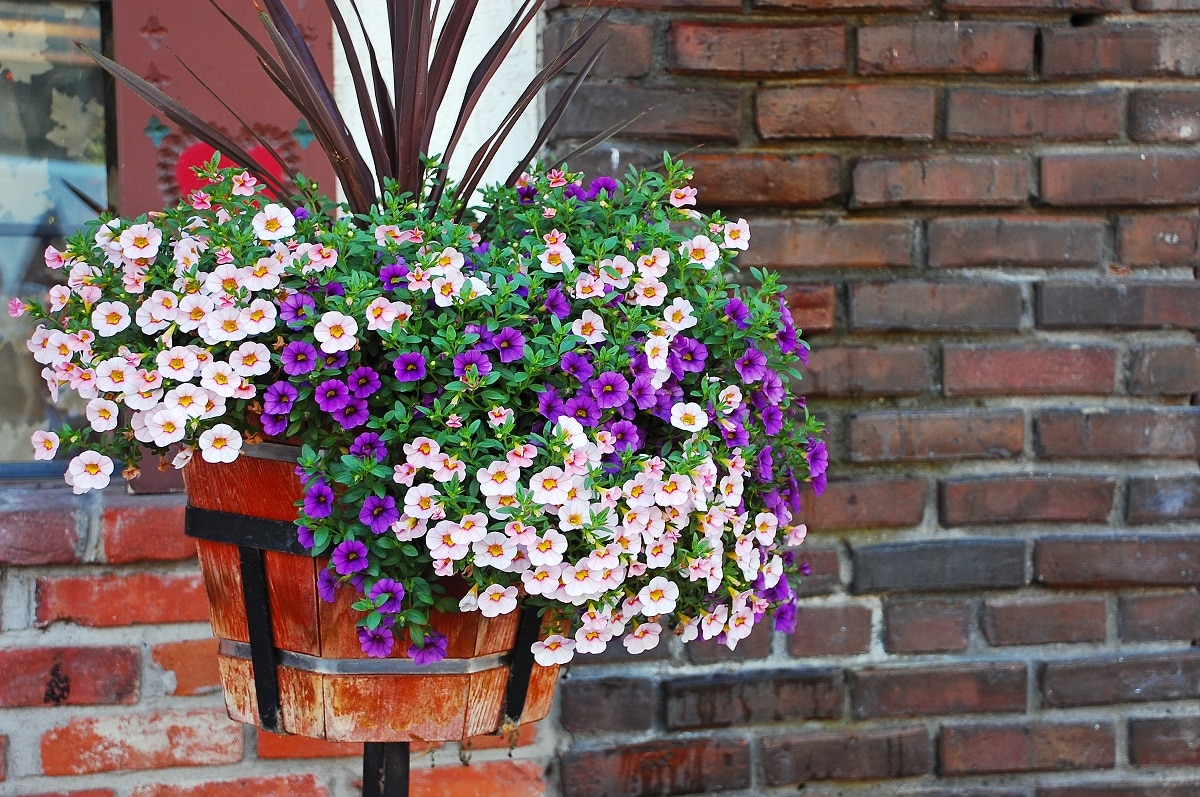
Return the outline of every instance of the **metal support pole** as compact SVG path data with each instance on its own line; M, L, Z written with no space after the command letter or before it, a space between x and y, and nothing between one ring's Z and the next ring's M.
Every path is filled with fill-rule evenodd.
M410 744L406 742L368 742L364 744L363 767L363 797L407 797L409 792Z

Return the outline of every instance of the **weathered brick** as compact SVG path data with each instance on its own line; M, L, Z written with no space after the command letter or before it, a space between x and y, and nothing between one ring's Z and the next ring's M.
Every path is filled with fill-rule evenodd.
M1107 477L1038 475L1032 476L1015 475L1011 476L973 477L942 480L939 492L939 510L941 523L946 526L985 524L1042 522L1104 522L1112 508L1115 486L1114 480Z
M1041 12L1091 12L1098 13L1123 11L1125 7L1123 0L947 0L943 6L949 11L994 11L1013 12L1018 11Z
M797 593L802 596L812 596L832 593L840 584L840 568L838 550L834 548L810 547L806 544L796 552L797 562L809 564L810 575L803 577L796 589Z
M886 411L855 414L847 419L850 459L854 462L877 462L950 460L1006 458L1019 455L1022 450L1024 434L1023 413L1019 410L971 410L910 412Z
M575 96L556 128L557 138L590 138L610 128L616 119L631 119L649 108L653 109L625 129L624 134L641 138L662 139L702 139L735 143L740 139L742 99L741 92L708 88L701 90L688 87L650 88L585 84ZM557 101L558 97L553 90L548 98L549 104Z
M852 329L858 331L885 331L902 330L925 331L977 330L1017 330L1021 320L1021 294L1019 285L1008 283L972 283L964 282L944 283L896 282L881 283L855 283L849 286L849 322Z
M490 734L482 734L470 737L460 742L460 748L468 751L499 750L509 751L518 748L531 746L537 743L539 731L544 722L523 722L518 728L515 735L502 731ZM540 790L536 795L542 795Z
M989 600L985 602L982 623L983 632L989 643L995 646L1024 645L1036 645L1060 643L1103 642L1106 637L1106 604L1101 598L1080 598L1053 601L1005 600Z
M153 660L162 670L171 686L170 693L179 696L186 696L216 692L220 687L220 676L217 658L218 641L214 637L157 644L152 649Z
M470 766L413 767L410 789L410 797L475 797L483 795L503 795L507 797L542 797L546 792L547 786L544 775L544 763L531 760L510 760L506 761L473 762Z
M223 797L234 794L251 794L257 797L326 797L329 793L324 783L315 775L298 775L242 778L235 780L212 781L191 785L157 784L138 786L132 792L130 797Z
M196 556L196 541L183 534L185 500L183 496L117 496L107 497L102 517L102 530L105 558L108 562L118 564L142 561L163 561L192 559Z
M857 593L865 592L963 590L1020 587L1026 583L1026 546L1022 539L974 538L969 539L923 540L907 542L852 546L854 581L852 589Z
M687 72L707 72L778 76L844 71L846 63L845 50L845 26L838 24L798 26L783 26L764 24L718 24L689 21L674 21L668 29L668 64L672 70Z
M1200 699L1200 650L1182 649L1168 653L1142 654L1125 654L1121 656L1069 661L1054 661L1043 663L1040 668L1040 682L1043 706L1049 708Z
M98 717L78 717L45 733L41 740L42 772L50 776L63 776L131 769L158 769L177 766L199 766L237 763L243 757L243 736L241 726L228 719L223 710L194 710L186 712L165 712Z
M1136 11L1159 12L1186 11L1194 11L1198 9L1196 0L1133 0L1133 5Z
M576 74L578 66L586 62L601 44L605 41L603 52L589 74L596 78L633 78L643 76L650 70L653 60L653 29L648 25L623 22L604 21L597 30L590 43L568 65L563 74ZM546 55L557 54L569 43L573 34L578 35L579 20L572 18L559 18L547 24L543 33L543 47Z
M971 605L967 601L914 599L888 601L884 607L884 643L888 653L913 653L958 652L966 650L969 644L969 629L972 617Z
M904 220L876 219L863 220L761 219L751 223L752 241L751 248L740 256L739 263L744 266L767 266L787 268L850 268L905 267L911 265L915 229L912 223Z
M0 782L3 782L7 776L7 758L8 737L4 735L0 735Z
M1130 138L1136 141L1151 142L1188 142L1200 140L1200 92L1186 91L1169 91L1137 90L1130 94Z
M86 626L107 627L143 624L207 621L209 617L203 584L199 573L147 573L123 575L43 577L37 579L37 624L43 626L59 621L68 621Z
M107 789L87 789L89 790L61 792L31 794L30 797L114 797L114 791ZM3 744L0 742L0 755L3 751ZM3 768L0 764L0 774L1 776ZM4 779L0 776L0 780Z
M363 743L331 742L324 740L292 735L277 734L265 731L256 728L257 740L256 754L259 759L286 759L348 757L361 757L363 753Z
M864 26L858 29L858 72L865 75L884 74L955 73L984 74L1028 74L1033 71L1036 28L1027 24L966 21Z
M1111 284L1095 283L1054 283L1040 284L1037 296L1037 317L1039 326L1049 328L1117 328L1140 329L1169 328L1200 329L1200 282L1150 282Z
M751 763L749 743L743 737L666 739L625 745L610 749L573 749L561 756L562 788L564 797L644 797L717 792L748 788L751 782Z
M798 657L809 657L834 655L845 656L865 653L869 651L872 634L872 614L869 607L854 605L807 605L797 608L797 628L789 637L788 648L791 655Z
M841 717L844 694L842 670L835 668L807 670L756 671L752 673L703 676L670 680L663 685L667 728L671 730L692 730L702 728L718 728L752 723L808 720L813 719L837 719Z
M1041 179L1040 183L1041 201L1055 206L1154 205L1195 204L1200 200L1200 154L1190 151L1151 151L1143 152L1117 152L1090 154L1043 155L1040 160Z
M841 196L841 160L837 156L825 154L795 155L754 154L750 155L693 155L688 156L687 163L694 171L693 187L697 189L697 200L707 206L732 207L744 206L803 207L819 205ZM757 225L752 225L751 238L758 232Z
M1200 477L1192 475L1176 476L1154 476L1130 478L1126 518L1132 524L1195 520L1200 519Z
M1097 219L1017 216L941 218L930 221L928 231L929 265L935 267L1037 267L1096 266L1104 260L1107 222Z
M833 329L835 324L836 302L834 285L800 285L791 287L784 295L794 323L799 330L806 334L829 331Z
M755 625L749 636L739 641L734 650L730 650L727 645L720 642L716 639L706 640L695 640L685 646L689 660L696 664L717 663L737 663L765 658L771 654L771 648L774 635L772 622L762 622Z
M1112 140L1120 138L1124 128L1121 91L1114 89L1102 89L1086 91L1040 91L1036 92L964 88L949 90L946 117L946 138L951 140L982 141L1032 140L1055 141Z
M766 781L768 787L822 780L854 780L907 777L925 774L933 768L928 731L923 727L896 728L800 734L763 738L762 743Z
M810 355L810 364L804 371L805 392L812 396L853 396L876 395L890 396L917 395L929 392L933 386L928 352L924 347L895 345L891 346L838 346L815 349Z
M1149 586L1200 585L1200 536L1156 534L1152 535L1088 536L1057 536L1038 539L1035 544L1034 561L1035 580L1051 586L1102 587L1129 585Z
M805 501L800 518L814 531L915 526L922 521L929 485L924 479L914 478L831 481L819 500Z
M644 678L615 677L594 679L570 679L561 683L562 727L570 732L589 731L632 731L647 730L652 727L656 706L656 683Z
M63 490L43 490L5 489L0 494L0 566L7 565L25 566L70 563L76 560L76 549L79 542L79 525L83 499Z
M1200 717L1164 717L1160 718L1132 718L1129 723L1129 749L1130 761L1136 766L1200 766Z
M1089 410L1049 410L1038 412L1034 420L1034 448L1042 459L1074 458L1117 458L1134 457L1195 459L1200 447L1200 406L1179 408Z
M860 85L801 86L764 88L757 91L755 111L757 126L762 139L896 138L930 141L935 135L936 93L934 87L874 85Z
M1021 790L980 786L968 786L958 785L938 788L919 789L898 793L897 797L1027 797L1027 793Z
M721 12L734 11L740 12L742 8L740 0L621 0L623 8L657 10L667 10L684 8L689 9L703 9L707 11ZM594 7L594 0L553 0L564 6Z
M1165 781L1160 777L1149 780L1136 781L1122 780L1090 781L1083 785L1039 785L1036 791L1036 797L1192 797L1200 792L1200 778Z
M1187 395L1200 392L1200 346L1192 345L1143 347L1133 351L1127 390L1134 395Z
M138 701L140 680L140 653L135 647L35 647L0 649L0 671L5 675L0 681L0 707L118 704L132 705Z
M991 662L983 663L961 662L951 666L892 667L857 671L851 674L852 712L855 719L882 717L1001 712L1023 712L1026 706L1026 664L1019 662Z
M1025 204L1029 198L1030 166L1027 158L1016 156L926 155L894 157L864 157L856 163L852 172L855 205L860 207L901 206L1015 206Z
M1094 722L1062 723L1033 722L1020 724L986 725L981 724L944 727L939 737L939 760L941 773L954 775L1112 768L1115 764L1115 732L1111 722Z
M1048 78L1175 76L1188 77L1200 76L1200 61L1197 57L1200 29L1193 25L1104 24L1092 26L1042 28L1042 75Z
M834 12L860 10L920 10L932 7L932 0L754 0L755 9L775 9L823 11Z
M1124 265L1135 267L1176 266L1194 266L1197 262L1198 242L1197 229L1200 224L1200 215L1186 214L1124 216L1119 219L1117 245L1119 261Z
M1132 594L1118 596L1118 631L1120 639L1127 642L1146 642L1170 640L1200 640L1200 592L1194 589L1163 594Z
M943 389L946 396L984 395L1111 394L1116 388L1117 350L1111 347L1085 347L1078 345L1058 347L1024 345L1015 347L981 347L973 345L948 345L943 348Z

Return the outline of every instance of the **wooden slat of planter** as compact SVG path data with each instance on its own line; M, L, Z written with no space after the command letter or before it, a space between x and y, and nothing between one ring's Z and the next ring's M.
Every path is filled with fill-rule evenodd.
M204 462L200 457L194 458L183 471L190 505L194 507L294 523L296 517L295 502L303 497L303 490L295 473L295 463L242 456L231 463L216 464Z
M312 558L266 550L265 555L272 630L275 646L282 649L320 656L320 640L317 601L315 587L318 562Z
M237 546L198 539L197 546L209 607L211 624L216 637L249 643L249 636L241 575L239 554Z
M325 676L325 704L326 738L336 741L409 740L443 741L460 739L467 735L465 724L470 675L409 675L402 677L368 676Z

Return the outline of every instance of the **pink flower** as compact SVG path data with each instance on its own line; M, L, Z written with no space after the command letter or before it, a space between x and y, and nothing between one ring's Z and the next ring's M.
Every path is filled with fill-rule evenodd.
M129 309L123 302L115 301L107 301L97 304L91 315L91 323L100 337L110 337L120 332L128 327L132 321Z
M47 431L39 430L34 432L31 438L31 442L34 450L34 460L48 460L53 459L58 450L60 443L59 435L52 431Z
M245 170L242 174L233 176L231 193L236 196L253 196L255 192L255 187L259 181L247 172Z
M8 304L8 312L11 317L16 318L24 315L27 310L27 308L23 300L16 298L12 298Z
M497 584L491 584L479 596L478 600L480 613L487 617L495 617L510 613L516 609L518 589L514 586L504 587Z
M82 494L94 489L102 489L108 486L114 466L113 461L108 457L92 450L87 450L72 459L64 476L67 483L71 485L75 494Z
M548 636L545 641L538 641L531 646L536 662L543 666L563 665L569 662L573 657L576 644L574 640L569 639L557 634Z
M655 576L638 594L639 599L642 603L642 613L647 617L653 617L663 614L669 614L675 610L679 591L678 586L663 576Z
M677 208L687 206L694 206L696 203L697 190L690 186L686 186L673 190L670 195L669 202L672 206Z
M680 254L687 258L690 263L698 264L707 269L713 268L719 256L719 250L716 244L706 236L700 235L680 245Z
M314 329L313 335L319 343L321 350L328 354L346 351L354 347L357 342L355 335L358 331L358 325L353 317L334 311L330 311L323 314Z
M737 222L727 222L724 226L723 230L724 240L724 247L733 249L744 250L748 248L750 237L750 230L747 221L743 218L739 218Z
M635 655L654 648L659 644L662 628L658 623L648 622L637 626L623 638L623 643L629 652Z
M252 220L252 226L256 234L261 240L272 241L287 238L295 234L295 219L291 211L281 205L274 203L269 203Z
M231 462L238 458L243 441L240 433L227 424L221 423L207 430L200 436L199 445L204 461L212 463L224 463Z

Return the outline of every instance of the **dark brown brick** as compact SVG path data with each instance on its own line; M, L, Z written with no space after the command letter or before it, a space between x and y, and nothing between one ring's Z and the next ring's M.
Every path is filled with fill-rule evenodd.
M883 331L902 330L925 331L976 330L1015 330L1019 328L1021 317L1021 295L1019 286L1011 283L928 283L899 281L882 283L855 283L850 286L849 301L849 322L852 329L859 331Z
M669 739L632 744L610 749L573 749L561 756L562 788L564 797L650 797L660 795L702 794L748 788L751 782L751 764L749 742L742 737Z
M837 548L811 548L806 544L796 551L797 561L801 563L807 562L810 570L810 575L803 577L796 590L800 596L811 596L829 594L835 591L841 584L839 556Z
M1139 329L1170 328L1200 329L1200 284L1192 282L1141 282L1115 284L1093 283L1043 283L1039 288L1037 300L1038 325L1047 328L1116 328Z
M991 217L941 218L930 221L928 231L929 265L935 267L1037 267L1096 266L1104 260L1107 223L1099 219L1015 216Z
M769 622L762 622L755 625L749 636L739 641L733 651L728 646L715 640L697 640L685 645L688 657L695 664L720 663L731 663L762 659L770 655L773 636L773 624Z
M1041 200L1050 205L1061 206L1151 205L1196 204L1200 199L1200 153L1189 151L1148 151L1143 153L1117 152L1094 154L1042 155L1041 160Z
M853 170L854 204L861 207L902 206L1015 206L1025 204L1029 199L1030 169L1028 160L1024 157L1012 156L929 155L897 157L867 157L859 160Z
M931 770L932 760L928 731L923 727L900 728L801 734L764 738L762 742L767 786L775 786L824 780L855 780L906 777L924 774Z
M653 60L653 30L648 25L606 21L600 25L591 41L576 58L569 63L563 74L576 74L578 66L583 64L605 41L603 53L592 69L590 76L597 78L633 78L643 76L650 70ZM580 30L578 19L563 17L546 24L543 35L543 48L548 57L561 51Z
M884 643L888 653L913 653L958 652L966 650L969 644L969 629L972 617L972 609L969 602L956 600L931 600L918 599L888 601L884 607Z
M1105 24L1092 26L1042 28L1042 75L1048 78L1170 76L1189 77L1200 75L1200 61L1192 55L1197 52L1200 33L1194 25L1176 25Z
M1193 345L1177 345L1173 346L1159 346L1137 349L1133 353L1128 384L1129 393L1136 395L1187 395L1200 392L1200 347Z
M1033 25L968 21L865 26L858 29L858 72L865 75L882 74L955 73L984 74L1028 74L1033 70L1035 29Z
M1136 141L1151 142L1191 142L1200 140L1200 92L1188 91L1165 91L1137 90L1130 94L1130 138Z
M1040 458L1047 459L1074 458L1121 458L1130 457L1195 459L1200 448L1200 407L1142 409L1117 409L1097 411L1075 410L1050 410L1037 412L1034 424L1034 446Z
M872 614L869 607L855 605L805 605L797 609L797 628L789 637L788 648L791 655L802 658L833 655L844 656L866 653L870 647L872 632Z
M1101 598L1080 598L1053 601L1003 600L989 600L985 602L981 628L989 643L994 646L1033 645L1060 643L1103 642L1106 637L1106 604Z
M904 220L876 219L865 220L761 219L751 223L752 243L750 249L741 255L738 262L744 266L768 266L786 268L851 268L906 267L911 265L915 229L912 223Z
M0 706L8 708L71 705L131 705L137 702L139 694L141 656L135 647L40 647L0 649L0 671L5 675L0 681Z
M75 561L80 532L79 527L83 499L65 490L31 490L5 489L0 497L0 565L27 566L70 563Z
M1059 536L1042 538L1036 541L1034 556L1035 579L1042 584L1065 587L1082 587L1200 585L1200 536L1157 534L1153 535L1087 536Z
M563 728L570 732L593 731L642 731L652 728L656 711L657 693L656 683L648 679L629 677L596 678L573 678L564 680L560 686L562 710L561 721Z
M777 9L823 11L836 12L858 10L918 10L932 7L932 0L754 0L755 9Z
M835 326L836 308L836 298L834 285L800 285L789 288L784 295L794 323L805 335L832 330Z
M1123 0L947 0L943 6L949 11L997 11L1012 12L1019 11L1042 12L1121 12L1125 7Z
M856 414L847 419L850 458L854 462L874 462L952 460L1006 458L1019 455L1022 451L1024 432L1023 415L1020 410L974 410L961 410L921 412L884 411Z
M813 670L757 671L752 674L714 675L669 680L664 685L667 729L672 730L691 730L703 728L717 728L754 723L841 718L844 697L843 674L839 668L826 668Z
M1034 722L1021 724L985 725L981 724L943 727L939 739L940 773L952 775L1092 769L1111 769L1115 764L1116 745L1114 728L1110 722L1051 723Z
M1158 476L1134 477L1130 479L1127 506L1127 521L1136 524L1196 520L1200 519L1200 477L1192 475L1177 476Z
M1120 138L1123 131L1122 98L1120 91L1115 89L1039 92L980 89L953 89L948 92L946 127L946 138L952 140L979 141L1035 140L1054 141L1111 140Z
M1050 708L1179 700L1200 699L1200 650L1182 649L1162 654L1125 654L1119 657L1047 662L1041 665L1040 677L1043 706Z
M1064 347L1021 346L1017 347L981 347L974 345L948 345L943 348L943 389L946 396L980 395L1112 394L1115 390L1116 380L1117 352L1115 348L1074 346Z
M1196 0L1133 0L1133 5L1136 11L1161 12L1184 11L1194 11L1200 8L1197 4Z
M893 396L922 394L931 391L933 386L928 351L921 346L836 346L815 349L810 355L810 364L804 371L805 392L812 396L855 396L874 395Z
M1121 641L1129 642L1146 642L1172 640L1200 640L1200 594L1194 589L1161 594L1135 594L1119 596L1119 613L1118 630Z
M997 538L968 538L918 541L852 546L854 581L852 589L855 593L991 589L1023 586L1026 582L1026 545L1024 540Z
M1194 266L1197 262L1197 228L1200 223L1200 216L1193 214L1122 216L1119 221L1117 246L1119 259L1123 265L1135 267L1174 266Z
M935 133L936 93L934 87L873 85L784 86L761 89L756 94L756 123L762 139L895 138L921 140L931 140Z
M1200 717L1164 717L1160 718L1134 718L1129 721L1129 753L1131 763L1138 767L1157 766L1200 766Z
M692 10L696 9L717 12L741 11L742 7L740 0L621 0L621 8L657 10L686 9ZM573 6L595 8L595 0L553 0L564 6Z
M1083 785L1040 785L1036 791L1036 797L1193 797L1200 792L1200 778L1190 778L1183 780L1164 781L1160 776L1153 779L1140 781L1122 780L1090 781Z
M701 90L688 87L650 88L585 84L573 99L556 128L556 138L590 138L610 128L616 119L624 120L636 117L648 108L653 109L625 129L624 134L641 138L662 139L699 139L737 143L741 134L742 98L740 92L708 88ZM556 102L559 95L552 91L547 103Z
M688 156L687 163L695 172L691 184L698 192L697 199L706 206L731 207L767 206L772 207L805 207L819 205L841 196L841 160L837 156L824 154L782 156L778 155L707 155L693 154ZM757 233L756 225L752 225L751 238Z
M1026 664L1019 662L995 662L981 663L961 662L951 666L930 666L870 669L851 673L852 712L855 719L882 717L1001 712L1023 712L1026 706Z
M923 479L913 478L830 481L825 491L818 499L805 501L800 518L808 524L810 531L824 532L832 530L915 526L922 521L929 484Z
M940 520L944 526L1008 523L1049 522L1104 522L1112 507L1116 484L1111 477L1014 475L1010 476L975 477L943 480L940 485L939 498Z
M844 71L846 66L845 43L845 26L838 24L799 26L780 26L765 24L718 24L689 21L674 21L668 29L668 62L671 69L686 72L734 73L739 76L748 75L780 76Z

